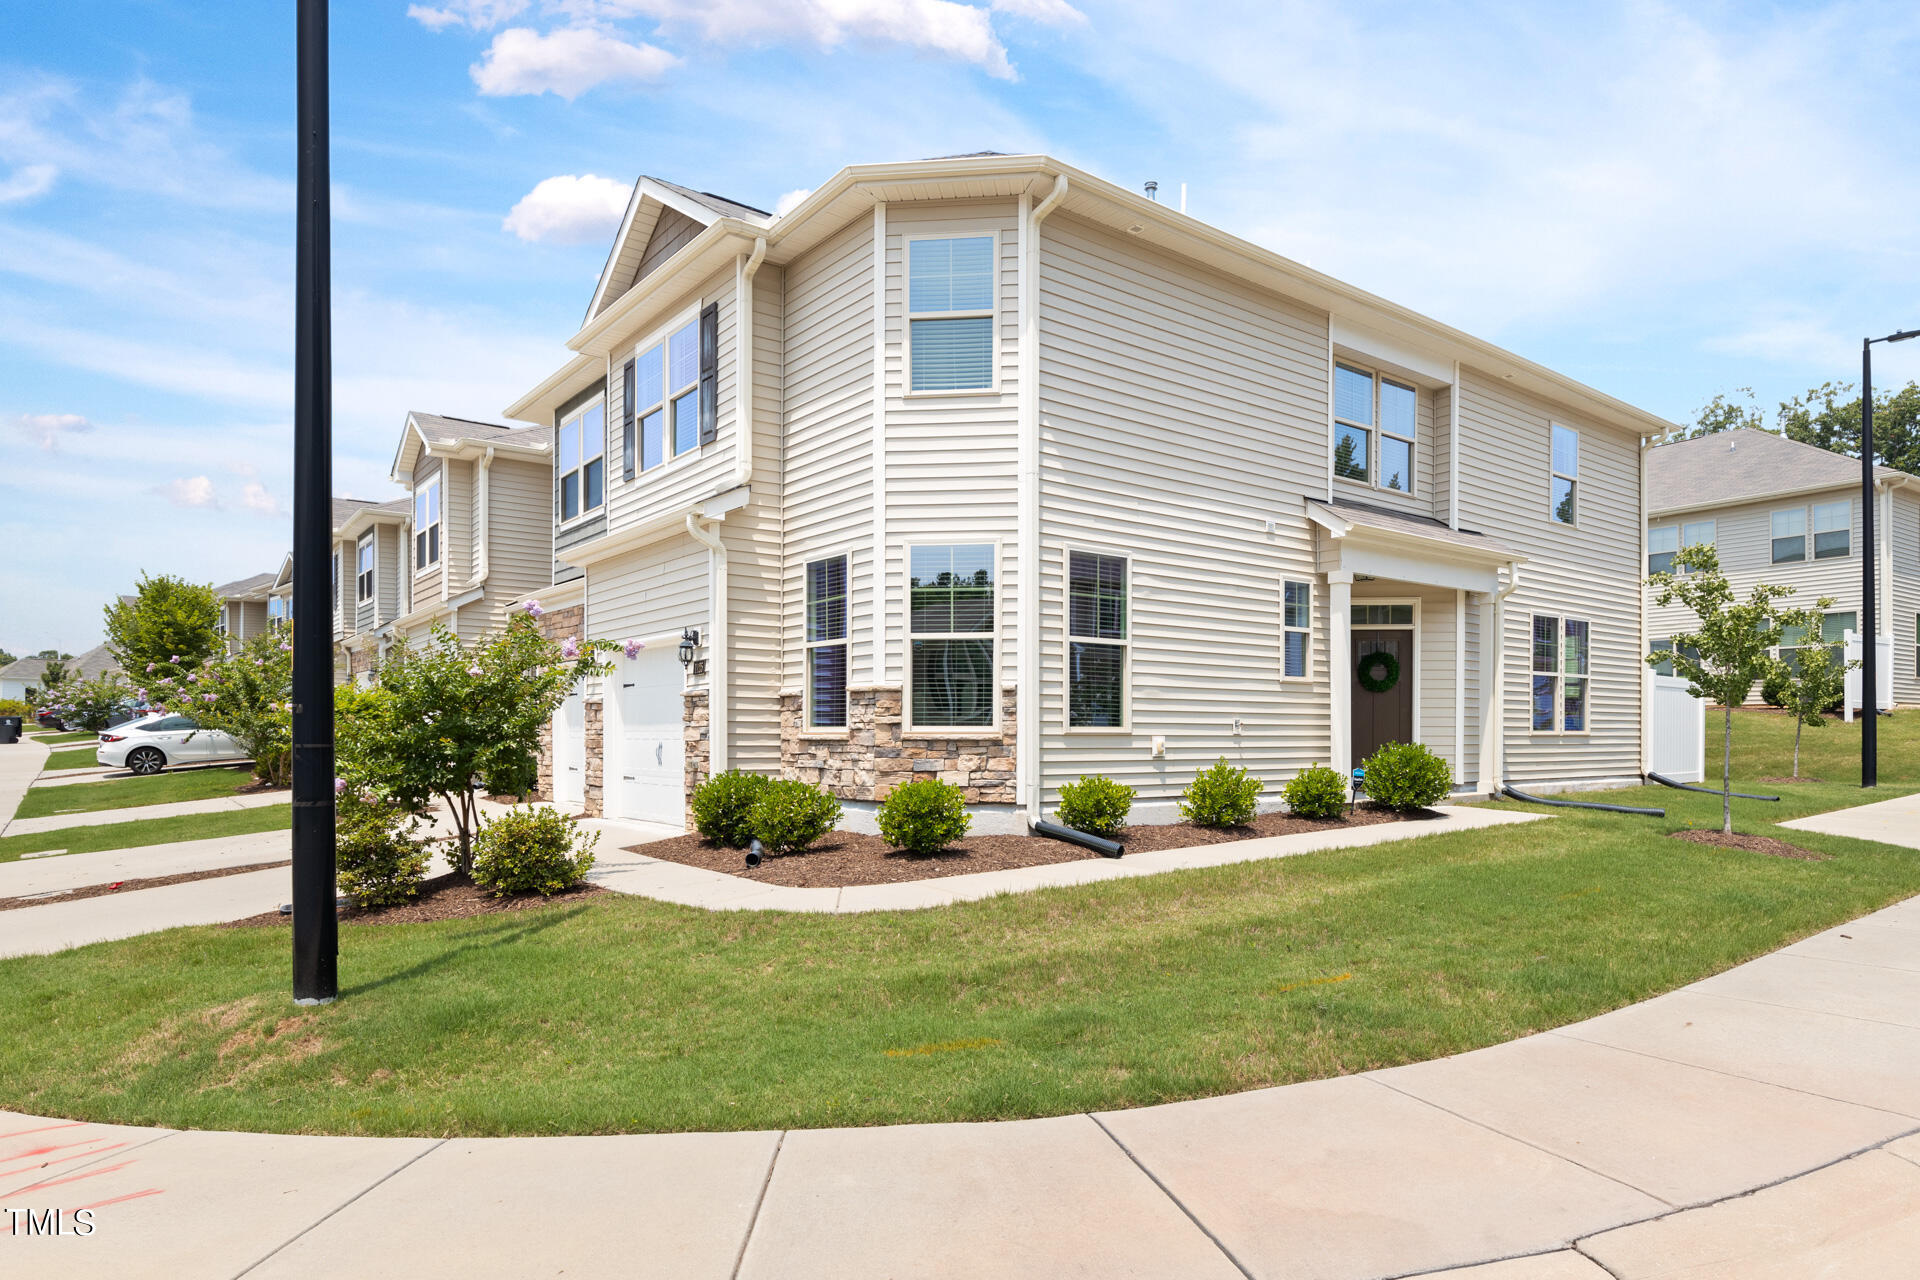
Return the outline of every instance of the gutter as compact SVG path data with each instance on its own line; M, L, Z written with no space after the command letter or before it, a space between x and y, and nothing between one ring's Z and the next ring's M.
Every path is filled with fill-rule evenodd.
M709 697L709 748L708 777L716 776L728 768L728 621L728 559L726 547L716 531L725 518L712 519L707 528L698 512L689 511L685 517L685 530L696 541L707 547L709 552L709 634L706 638L709 655L708 687Z
M1040 820L1041 769L1038 754L1040 635L1039 581L1040 467L1037 305L1039 263L1038 230L1041 223L1059 204L1069 191L1069 179L1061 173L1047 196L1029 210L1023 195L1019 287L1020 324L1018 418L1018 530L1020 567L1016 741L1016 801L1022 805L1029 828Z
M753 445L754 427L753 375L754 341L753 281L767 251L766 236L755 237L752 252L743 259L737 259L735 308L736 340L736 463L733 483L736 488L750 485L754 469Z

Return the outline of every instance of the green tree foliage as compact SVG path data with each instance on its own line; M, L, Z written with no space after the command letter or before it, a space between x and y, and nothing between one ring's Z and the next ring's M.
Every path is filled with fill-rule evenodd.
M61 656L47 657L39 682L41 691L48 697L57 697L60 687L70 679L72 674Z
M1719 566L1716 547L1709 543L1684 546L1672 562L1674 571L1652 575L1648 581L1661 608L1677 602L1691 610L1698 622L1696 631L1673 635L1671 648L1647 655L1649 664L1671 660L1675 674L1689 681L1689 693L1709 699L1723 709L1723 831L1731 834L1732 709L1745 703L1757 682L1766 677L1778 661L1768 652L1781 641L1778 601L1794 593L1795 588L1757 583L1744 601L1738 599Z
M0 668L9 665L18 660L16 656L2 647L0 647Z
M132 700L133 691L117 672L109 671L89 679L67 679L58 685L58 703L53 707L66 725L96 732L106 728L115 711Z
M1831 597L1823 597L1811 608L1784 611L1778 617L1784 645L1794 646L1794 661L1779 661L1775 675L1770 678L1781 698L1778 704L1796 718L1792 776L1800 777L1801 736L1806 727L1824 727L1828 715L1844 697L1846 671L1861 665L1859 660L1845 661L1836 657L1831 646L1819 643L1825 612L1837 602Z
M292 685L291 680L291 646L279 631L270 631L248 640L237 654L214 656L200 667L177 677L164 676L138 691L144 699L193 717L205 728L223 731L235 740L253 761L255 776L263 782L286 786L290 775Z
M1768 430L1751 387L1741 387L1732 395L1718 394L1705 406L1696 411L1694 424L1683 433L1683 438L1693 438L1729 430L1742 429Z
M137 681L168 676L179 679L222 650L221 640L215 630L220 608L209 584L194 584L177 577L143 575L134 597L109 604L104 611L108 647L129 677Z
M1740 388L1733 396L1719 395L1696 412L1694 423L1681 434L1684 439L1740 428L1764 430L1848 456L1859 456L1861 436L1861 400L1854 383L1826 382L1780 404L1771 427L1767 424L1750 388ZM1910 382L1900 389L1876 391L1874 402L1875 453L1878 463L1914 474L1920 474L1920 384Z

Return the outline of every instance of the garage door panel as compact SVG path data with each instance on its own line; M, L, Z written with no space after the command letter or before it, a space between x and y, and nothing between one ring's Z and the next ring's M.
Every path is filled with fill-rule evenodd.
M679 824L683 819L685 743L684 728L683 670L670 648L617 659L615 701L618 718L616 730L608 735L608 776L612 780L613 816L635 820Z

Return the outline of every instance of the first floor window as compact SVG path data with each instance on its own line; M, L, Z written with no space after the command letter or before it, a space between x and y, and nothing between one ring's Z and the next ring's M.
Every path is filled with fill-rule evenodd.
M1532 620L1530 725L1534 732L1585 733L1589 709L1589 624L1584 620L1537 615Z
M1656 675L1671 676L1676 673L1672 655L1676 647L1672 639L1662 639L1651 642L1649 646L1649 652L1667 655L1654 664ZM1694 661L1698 662L1698 650L1690 645L1681 645L1678 651L1684 656Z
M361 537L357 544L357 590L356 599L360 602L371 600L374 594L374 536L370 533Z
M989 728L995 723L995 614L996 548L991 544L913 546L909 552L910 729Z
M1800 654L1803 649L1820 646L1828 647L1836 666L1844 663L1844 638L1847 631L1856 629L1856 614L1851 611L1823 614L1819 638L1809 637L1801 627L1789 626L1782 629L1778 653L1781 660L1797 674L1800 668Z
M848 629L848 558L843 555L810 562L806 570L806 601L807 723L809 728L844 728L847 723Z
M1067 678L1069 728L1118 728L1126 723L1125 697L1128 654L1128 563L1126 557L1074 551L1068 555L1068 633Z
M1311 585L1303 581L1286 581L1284 585L1283 624L1283 675L1289 678L1301 678L1307 675L1307 663L1311 629Z

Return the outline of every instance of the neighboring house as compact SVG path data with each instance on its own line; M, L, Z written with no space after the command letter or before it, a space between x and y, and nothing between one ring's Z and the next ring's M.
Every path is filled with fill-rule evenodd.
M267 605L268 623L270 627L284 628L290 625L292 614L292 556L290 552L275 575L268 593Z
M466 641L503 627L508 603L552 582L552 430L547 427L513 427L416 412L408 414L390 475L409 492L401 504L408 514L399 555L407 605L378 634L387 642L399 637L417 644L437 625Z
M14 699L26 700L28 689L44 692L43 677L49 660L37 657L19 659L0 670L0 700ZM120 670L118 662L103 643L64 662L68 682L91 679L106 673Z
M367 681L388 641L387 627L410 607L410 576L407 570L407 528L411 505L405 498L379 503L366 500L334 498L333 503L334 541L331 570L335 638L341 657L336 663L336 678Z
M1662 445L1650 454L1646 571L1666 571L1681 546L1702 542L1715 544L1721 566L1737 594L1743 595L1758 581L1795 588L1788 605L1810 606L1821 597L1834 598L1818 641L1838 645L1846 632L1863 626L1862 468L1859 460L1760 430L1742 428ZM1892 639L1893 701L1906 705L1920 702L1920 478L1877 465L1874 483L1877 560L1875 571L1879 634ZM1682 606L1657 606L1648 592L1648 633L1651 649L1667 648L1671 637L1696 625L1694 615Z
M824 783L857 815L903 780L933 775L963 786L981 830L1011 827L1084 772L1106 774L1138 789L1137 815L1164 818L1193 774L1223 754L1266 780L1270 803L1288 778L1317 761L1344 771L1385 740L1420 740L1448 759L1463 791L1631 782L1644 771L1641 553L1645 445L1673 425L1554 372L1044 156L982 155L842 169L784 217L642 177L566 363L506 412L555 431L554 586L539 594L552 633L635 642L555 716L542 786L586 813L680 823L688 788L713 770L740 768Z
M270 628L270 597L277 575L268 571L215 587L213 593L220 609L214 629L222 637L227 654L236 653L245 642Z

